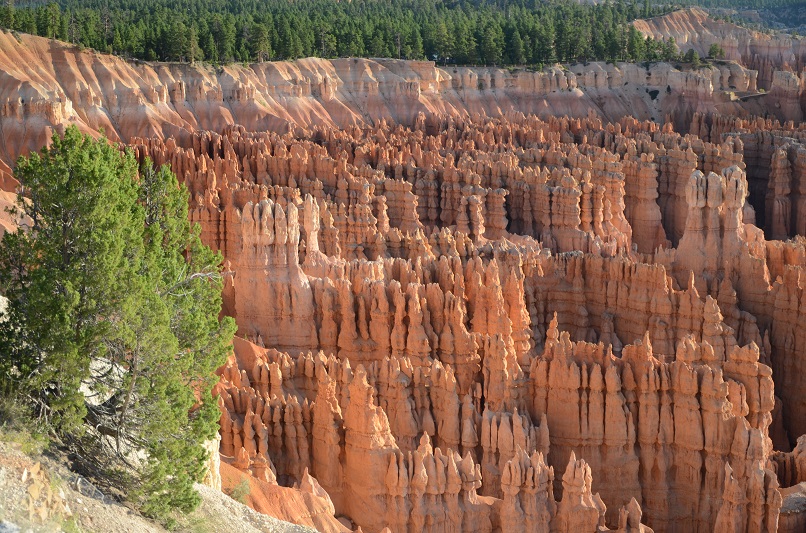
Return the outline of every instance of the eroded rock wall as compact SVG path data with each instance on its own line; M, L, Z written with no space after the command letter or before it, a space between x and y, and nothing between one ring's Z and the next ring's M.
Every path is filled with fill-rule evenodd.
M806 66L806 38L780 34L767 34L745 28L729 23L712 19L705 10L695 7L672 12L666 15L644 20L637 20L633 24L640 32L655 39L667 40L673 37L681 53L693 49L702 57L707 57L711 45L718 44L725 53L725 59L735 61L748 68L755 70L758 74L758 87L769 90L775 83L776 71L787 71L795 74L795 78ZM733 87L740 91L747 90L738 82Z
M32 37L1 34L3 150L4 163L46 142L49 132L72 123L130 145L139 159L169 165L191 192L191 220L201 225L203 241L224 254L224 312L236 318L241 336L216 388L221 413L220 470L222 487L249 480L254 508L326 531L543 531L797 531L806 516L799 505L806 406L806 239L806 134L802 122L805 83L783 46L752 35L745 44L720 41L735 61L692 73L666 65L580 65L537 72L437 67L429 62L347 59L223 67L132 63ZM753 93L768 82L769 93L740 102L728 93ZM782 121L747 116L758 109ZM697 46L712 45L698 28Z
M756 89L756 72L737 65L725 65L709 71L679 71L670 65L600 64L577 65L570 68L550 67L540 71L457 67L437 68L433 62L355 59L323 60L312 58L293 61L219 67L130 61L38 37L0 32L0 127L4 133L0 151L0 178L11 180L9 169L16 158L47 143L53 130L59 131L71 123L97 136L102 131L111 139L126 142L136 136L187 141L193 132L204 130L222 131L227 125L239 124L251 131L302 132L318 125L343 128L352 125L374 125L383 119L413 127L419 113L426 113L429 121L446 117L495 116L514 110L547 118L553 116L586 117L590 114L615 122L628 115L660 122L670 117L678 130L686 129L693 113L732 109L735 114L746 115L743 102L732 102L722 91ZM784 73L778 78L781 94L771 92L769 109L782 119L795 119L797 97L803 93L803 81ZM771 100L784 102L784 108L774 109ZM10 191L15 185L10 181L4 187Z
M797 162L799 131L769 121L729 122L716 115L695 115L691 134L679 135L672 126L627 119L609 124L596 117L548 120L512 113L501 119L416 119L413 129L380 122L375 127L316 128L307 135L250 133L241 127L196 134L184 142L134 139L136 155L171 164L193 193L191 217L202 225L203 239L226 256L226 307L252 345L240 340L235 357L221 372L222 459L270 483L296 487L312 476L340 514L365 530L492 531L513 528L529 531L592 531L601 524L620 530L693 531L785 531L800 518L788 515L779 530L781 461L772 449L786 450L806 422L800 409L804 347L797 324L803 322L803 240L767 240L763 232L797 231L797 225L781 228L781 214L756 223L748 174L768 180L773 205L798 204L798 186L781 186L791 153ZM778 130L791 131L786 147L765 137L784 137Z

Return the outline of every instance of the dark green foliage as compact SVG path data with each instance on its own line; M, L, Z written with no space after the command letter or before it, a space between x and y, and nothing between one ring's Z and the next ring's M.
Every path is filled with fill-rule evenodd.
M725 53L721 46L719 46L716 42L709 47L708 57L718 59L724 58Z
M163 517L173 509L191 510L199 501L191 485L203 475L206 453L202 443L214 435L219 412L209 393L217 380L214 371L224 361L235 329L231 319L220 320L222 280L218 269L222 258L201 243L198 226L189 225L187 192L166 167L155 170L147 163L140 173L131 153L123 154L104 139L95 141L71 126L62 138L55 134L50 148L19 161L15 174L29 199L19 202L17 209L29 218L31 226L6 235L0 244L0 281L8 299L8 320L0 325L0 382L34 403L38 414L64 442L81 449L101 475L115 475L117 487L149 515Z
M629 22L637 18L665 13L675 6L620 1L592 4L566 0L518 0L459 2L440 0L355 0L347 3L330 0L269 1L249 0L190 0L180 3L170 0L60 0L54 3L0 11L0 25L20 31L66 39L86 47L146 60L181 61L203 60L214 63L241 61L285 60L311 56L330 58L352 56L434 60L442 64L530 65L596 59L639 61L651 59L641 36L630 30Z
M500 64L502 60L503 40L504 42L502 27L492 23L488 23L480 32L480 40L479 56L483 64L492 65Z
M700 67L701 63L699 54L693 49L689 49L683 56L683 61L691 64L695 68Z
M670 39L662 45L661 56L663 60L667 61L671 61L676 60L679 56L679 52L674 38L670 36Z
M717 7L727 7L737 9L751 9L774 8L792 8L797 9L803 4L803 0L690 0L682 5L694 5L708 8Z
M138 253L137 207L136 164L132 157L123 157L114 148L82 136L74 127L61 139L56 135L49 149L19 160L15 174L29 199L16 208L30 218L30 230L6 234L0 246L0 282L9 301L8 320L2 329L1 370L22 376L45 415L57 429L73 433L81 430L86 411L78 386L89 373L89 363L93 358L106 356L104 340L112 328L111 322L101 318L113 316L125 299L118 286L119 278L131 276L131 257Z
M524 43L517 28L513 28L511 32L505 35L506 43L506 63L511 64L518 65L526 63L526 59Z
M249 27L249 50L253 58L259 62L261 62L271 57L272 53L271 43L269 39L269 31L265 24L256 23Z

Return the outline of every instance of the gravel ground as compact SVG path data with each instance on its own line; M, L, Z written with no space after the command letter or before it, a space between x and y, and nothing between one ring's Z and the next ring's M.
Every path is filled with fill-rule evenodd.
M302 533L315 532L314 529L284 522L257 512L247 506L240 503L213 488L201 485L195 486L203 498L202 505L191 515L190 519L200 521L204 528L195 531L209 531L210 533L222 531L238 531L238 533L255 533L259 532L274 533Z
M71 472L63 465L49 458L31 457L22 452L18 443L4 442L0 435L0 533L34 533L63 531L67 533L93 532L102 533L166 533L166 529L105 496L85 479ZM197 511L181 518L177 531L188 533L216 533L227 531L242 533L307 533L315 530L281 521L261 514L210 487L196 485L203 499ZM33 473L46 480L41 495L31 504L33 483ZM48 515L45 519L39 514L43 506L49 509ZM46 496L49 488L51 497Z

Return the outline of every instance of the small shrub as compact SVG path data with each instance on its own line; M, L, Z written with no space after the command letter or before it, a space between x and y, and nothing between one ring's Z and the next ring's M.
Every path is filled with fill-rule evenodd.
M249 482L246 478L242 478L241 482L236 486L229 492L229 496L233 499L245 505L247 504L246 498L251 494L251 488Z
M13 396L0 395L0 441L17 444L22 452L32 456L41 454L49 445L49 439L45 428L34 419L30 409Z
M82 533L83 531L78 524L75 517L70 517L62 522L61 527L64 533Z

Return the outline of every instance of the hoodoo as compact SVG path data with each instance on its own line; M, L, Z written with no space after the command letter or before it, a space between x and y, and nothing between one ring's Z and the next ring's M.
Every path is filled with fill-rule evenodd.
M214 65L130 61L38 37L0 32L0 172L4 194L14 199L14 162L72 124L94 137L106 136L144 165L168 166L189 193L189 217L206 245L222 254L222 315L234 318L238 332L209 399L220 414L207 483L230 494L248 485L245 503L261 513L328 532L545 532L549 533L800 532L806 527L806 141L806 39L745 29L693 8L631 21L630 30L644 45L677 43L675 57L651 62L581 62L535 68L454 66L457 61L343 58ZM717 49L721 57L698 62Z
M271 461L272 480L289 487L311 474L333 501L335 510L366 530L449 529L495 530L513 519L533 530L588 531L642 522L657 531L712 531L728 521L776 532L783 498L777 472L792 435L801 432L799 371L772 371L797 361L800 348L802 240L766 240L777 224L757 226L744 155L753 135L785 139L792 153L802 153L801 131L765 121L737 122L719 145L633 118L607 124L598 119L540 119L512 114L500 119L448 119L410 129L386 124L340 131L320 126L308 137L247 132L243 127L195 135L187 149L153 139L133 141L138 157L173 163L194 195L191 218L201 224L204 238L227 257L226 304L251 348L241 341L221 380L222 459L253 473L261 461ZM722 117L696 115L692 127L723 121ZM806 168L790 166L790 183L797 183ZM774 204L792 202L793 185ZM785 319L778 310L782 301L792 302Z

